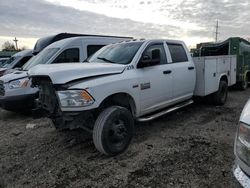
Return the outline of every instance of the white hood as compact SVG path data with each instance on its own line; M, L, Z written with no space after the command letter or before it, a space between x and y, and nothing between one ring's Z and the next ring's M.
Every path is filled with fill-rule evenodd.
M110 74L122 73L125 68L125 65L116 64L108 63L64 63L62 64L56 64L38 65L32 68L28 71L29 76L33 77L36 76L49 76L52 81L53 84L62 84L78 79L85 78L93 76L97 76L101 75Z
M9 74L3 75L4 76L0 77L0 81L1 80L5 83L7 83L14 80L19 79L26 77L28 77L27 72L28 71L16 71L14 72Z

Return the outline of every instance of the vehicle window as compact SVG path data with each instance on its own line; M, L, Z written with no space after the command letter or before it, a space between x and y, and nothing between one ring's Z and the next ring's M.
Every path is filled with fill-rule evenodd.
M184 48L181 44L173 44L169 43L167 44L172 58L173 63L184 62L188 61L187 55Z
M130 42L128 43L122 43L112 44L104 47L97 51L93 56L86 60L89 62L92 63L105 63L124 64L129 64L133 59L133 58L142 44L144 42Z
M147 55L152 59L153 59L152 55L152 51L157 49L160 50L160 55L161 59L160 60L160 64L166 64L167 62L165 50L163 44L154 44L147 47L147 48L143 53L143 55Z
M9 58L2 58L4 59L0 59L0 62L3 63L9 60Z
M53 62L54 63L64 63L73 62L77 62L81 61L79 59L79 48L70 48L72 49L67 49L60 54Z
M11 57L6 61L3 63L2 67L6 68L17 59L21 57L19 56L13 56Z
M21 67L33 56L25 56L27 57L23 57L13 68Z
M23 70L28 70L33 67L39 64L46 64L53 56L54 55L58 52L59 48L47 48L46 50L46 48L43 50L38 54L32 58L23 66Z
M106 45L88 45L87 48L87 56L89 57L99 50L100 49Z

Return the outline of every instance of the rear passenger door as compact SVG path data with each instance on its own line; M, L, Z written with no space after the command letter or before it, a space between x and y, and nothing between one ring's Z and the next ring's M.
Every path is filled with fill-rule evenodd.
M172 64L173 82L173 100L182 100L186 98L190 98L190 96L194 96L193 95L195 84L195 80L196 74L194 64L192 61L189 61L185 49L182 44L176 43L167 43L172 60Z

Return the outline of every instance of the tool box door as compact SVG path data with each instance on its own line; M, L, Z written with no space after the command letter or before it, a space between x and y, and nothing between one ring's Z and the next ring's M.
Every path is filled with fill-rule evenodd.
M204 74L205 80L205 95L211 94L212 93L216 91L217 91L218 88L216 87L218 86L217 82L218 78L217 71L217 58L205 58L205 67Z

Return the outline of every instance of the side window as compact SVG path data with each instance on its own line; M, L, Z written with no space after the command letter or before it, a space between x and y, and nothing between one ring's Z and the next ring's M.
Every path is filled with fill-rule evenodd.
M87 57L90 57L92 55L101 48L105 46L106 45L88 45L87 48Z
M53 63L66 63L73 62L77 62L81 61L79 59L79 48L70 48L72 49L67 49L60 54L54 61Z
M152 51L158 49L160 50L160 59L161 57L160 62L160 64L166 64L167 62L165 50L163 44L154 44L148 47L147 48L144 52L143 55L147 55L152 59L153 59L152 55Z
M169 43L167 44L172 58L173 63L184 62L188 61L187 55L184 48L181 44L173 44Z
M27 57L23 57L13 68L18 68L23 66L32 56L25 56Z

